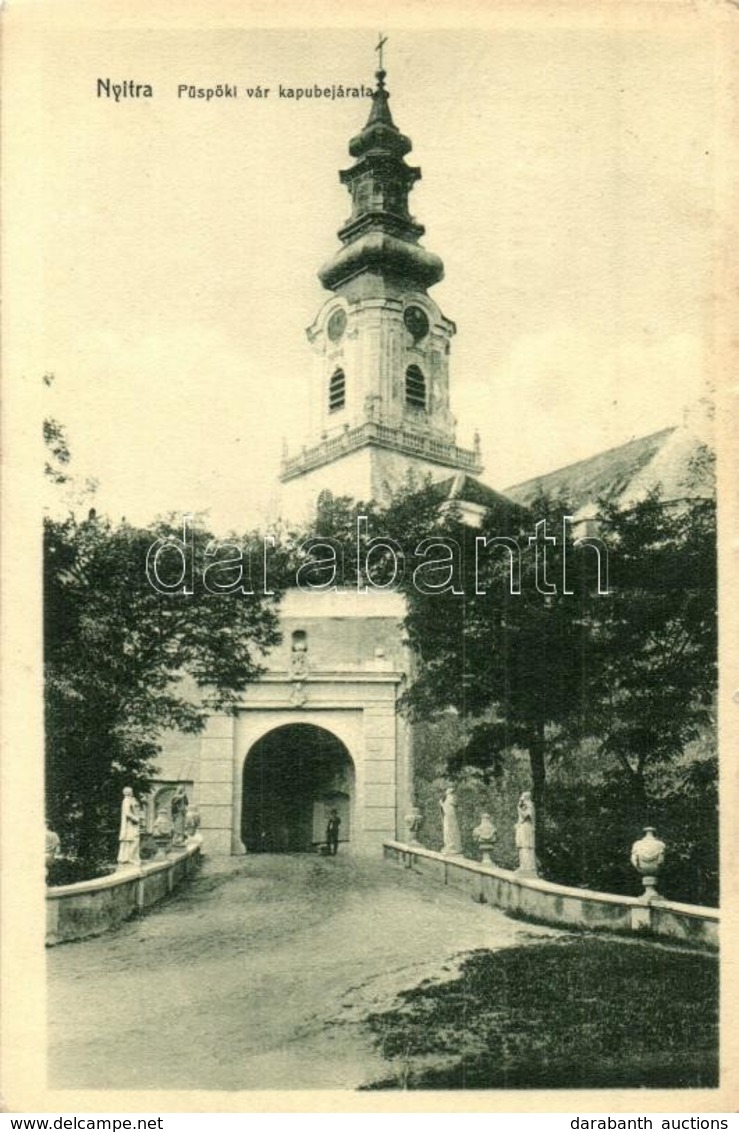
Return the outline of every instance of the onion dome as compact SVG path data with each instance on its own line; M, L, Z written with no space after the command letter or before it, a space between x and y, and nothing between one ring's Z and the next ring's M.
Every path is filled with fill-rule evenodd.
M372 97L372 107L366 126L350 141L349 151L356 163L340 173L340 181L347 186L352 200L352 215L338 233L343 246L319 272L319 279L328 290L335 290L350 279L364 272L402 279L403 283L424 290L443 278L443 264L440 258L421 247L418 242L425 230L409 213L408 195L421 173L420 169L407 165L404 158L412 148L411 140L401 133L393 121L388 102L390 96L385 87L386 72L381 69L376 72L377 85Z

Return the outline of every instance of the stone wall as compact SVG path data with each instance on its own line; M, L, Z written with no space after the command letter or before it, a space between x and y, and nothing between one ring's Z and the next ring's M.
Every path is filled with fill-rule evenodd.
M200 844L195 844L169 856L166 860L143 864L140 869L132 868L119 871L103 878L47 889L46 898L46 944L50 945L100 935L168 896L196 870L200 859Z
M650 933L682 941L718 948L719 914L717 909L660 900L649 904L640 898L609 894L555 884L538 878L524 878L510 871L394 841L384 843L384 857L444 883L466 890L476 902L489 904L521 917L574 928Z

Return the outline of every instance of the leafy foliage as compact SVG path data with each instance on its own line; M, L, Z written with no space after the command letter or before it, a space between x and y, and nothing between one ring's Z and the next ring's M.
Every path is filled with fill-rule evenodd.
M247 685L261 673L259 657L279 640L275 599L256 594L211 594L200 581L192 595L158 593L146 577L146 556L155 539L180 533L167 522L140 529L125 523L116 526L93 514L87 519L44 520L44 629L46 681L47 783L49 820L62 838L65 850L93 860L109 857L123 785L146 791L153 773L162 730L171 728L190 733L202 730L209 710L231 710ZM203 529L194 532L193 554L199 561L210 538Z
M377 585L389 581L401 560L397 582L407 601L406 633L416 660L414 682L402 700L420 735L416 757L416 791L428 811L427 835L436 833L438 798L444 775L458 780L462 825L472 822L465 800L478 810L485 792L488 808L501 810L496 797L514 785L502 776L517 751L527 752L538 806L538 849L548 876L616 891L639 891L639 881L628 862L628 848L648 820L658 823L684 867L665 868L667 890L686 899L715 897L715 761L709 758L680 773L686 750L713 730L712 700L716 677L715 504L708 498L691 498L667 506L656 491L628 510L602 503L596 528L608 555L609 593L602 593L593 548L574 545L567 500L539 497L527 512L502 499L486 513L479 528L464 523L460 508L441 503L439 486L408 484L385 512L346 500L327 500L319 517L320 535L337 539L348 565L356 563L356 516L369 515L369 535L386 536L370 555L368 574ZM542 519L558 543L546 545L546 571L531 538ZM503 539L520 548L520 592L512 592L511 556ZM456 550L445 563L440 543ZM356 569L344 574L348 585L356 581ZM705 481L706 467L695 467L695 476ZM425 559L417 553L424 541L430 545ZM483 790L472 791L474 771ZM699 457L710 466L710 452Z
M599 754L617 759L634 789L643 792L645 767L674 758L712 722L712 704L716 686L717 650L716 561L715 505L712 500L699 498L676 505L665 505L656 491L627 511L603 504L599 521L611 548L613 591L608 600L592 604L593 647L587 690L588 730L598 738Z
M670 899L715 906L719 899L717 777L717 761L707 735L700 743L691 744L685 752L647 769L643 802L625 787L624 774L618 765L604 763L596 757L592 745L552 768L548 784L544 865L547 878L602 891L640 895L644 888L629 860L630 847L647 823L654 825L667 845L666 860L660 872L659 890Z
M567 725L576 732L581 715L583 666L590 638L584 611L589 589L597 581L573 547L571 533L564 523L566 504L541 497L533 510L537 523L544 522L549 542L546 546L546 560L532 541L535 537L531 515L505 501L485 514L480 528L473 528L451 515L436 530L460 547L457 583L431 595L406 579L404 590L408 602L407 633L420 662L417 678L404 700L413 718L428 718L447 707L474 724L464 749L453 752L449 768L452 773L473 764L492 776L499 772L503 753L517 746L529 753L535 795L542 804L545 784L545 745L548 734ZM561 584L567 556L567 587Z
M48 479L55 483L60 484L66 483L69 478L67 470L71 457L65 429L59 422L52 418L46 418L43 422L43 437L47 452L47 458L45 463L44 472Z
M712 500L697 498L666 506L656 491L627 512L603 505L600 524L610 550L612 595L593 601L589 613L591 640L584 692L584 720L589 742L579 745L572 736L552 751L547 813L543 815L542 857L548 877L603 890L638 894L641 885L628 863L628 849L647 823L656 825L668 848L659 888L670 898L711 905L718 903L718 819L714 705L717 642L715 538L715 508Z
M713 725L712 702L716 678L715 504L708 498L693 498L666 506L657 492L625 511L602 503L597 528L608 555L609 594L600 593L592 548L573 546L569 528L562 525L567 503L542 497L533 504L529 515L502 509L489 511L478 531L450 518L437 530L454 538L461 548L458 585L431 596L406 583L408 636L420 661L418 675L404 702L415 718L432 719L443 709L453 709L466 723L464 742L449 754L448 771L457 777L468 766L480 768L489 782L500 774L503 759L515 746L528 751L538 806L545 800L546 765L568 758L590 736L590 757L606 771L620 768L622 781L599 789L611 820L624 809L621 831L631 840L649 815L647 769L676 759ZM559 543L547 546L547 578L556 592L542 594L544 577L529 546L532 526L543 519ZM478 539L511 535L522 549L520 593L511 593L510 556L499 543L481 557ZM541 850L549 840L542 808Z

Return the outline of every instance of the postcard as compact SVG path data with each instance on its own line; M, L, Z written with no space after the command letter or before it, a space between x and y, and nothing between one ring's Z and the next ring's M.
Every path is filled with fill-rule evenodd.
M734 812L736 474L734 237L736 208L736 4L664 2L318 5L142 0L9 0L4 9L4 657L3 870L5 1107L11 1112L694 1112L709 1119L736 1107L731 931L737 876Z

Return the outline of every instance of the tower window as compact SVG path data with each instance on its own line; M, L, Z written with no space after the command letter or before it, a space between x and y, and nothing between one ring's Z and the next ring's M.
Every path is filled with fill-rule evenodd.
M411 365L406 369L405 388L405 395L406 405L413 408L426 410L426 380L424 375L420 368L416 365Z
M329 385L329 412L332 413L340 410L345 407L346 397L346 379L343 369L337 369L331 377Z

